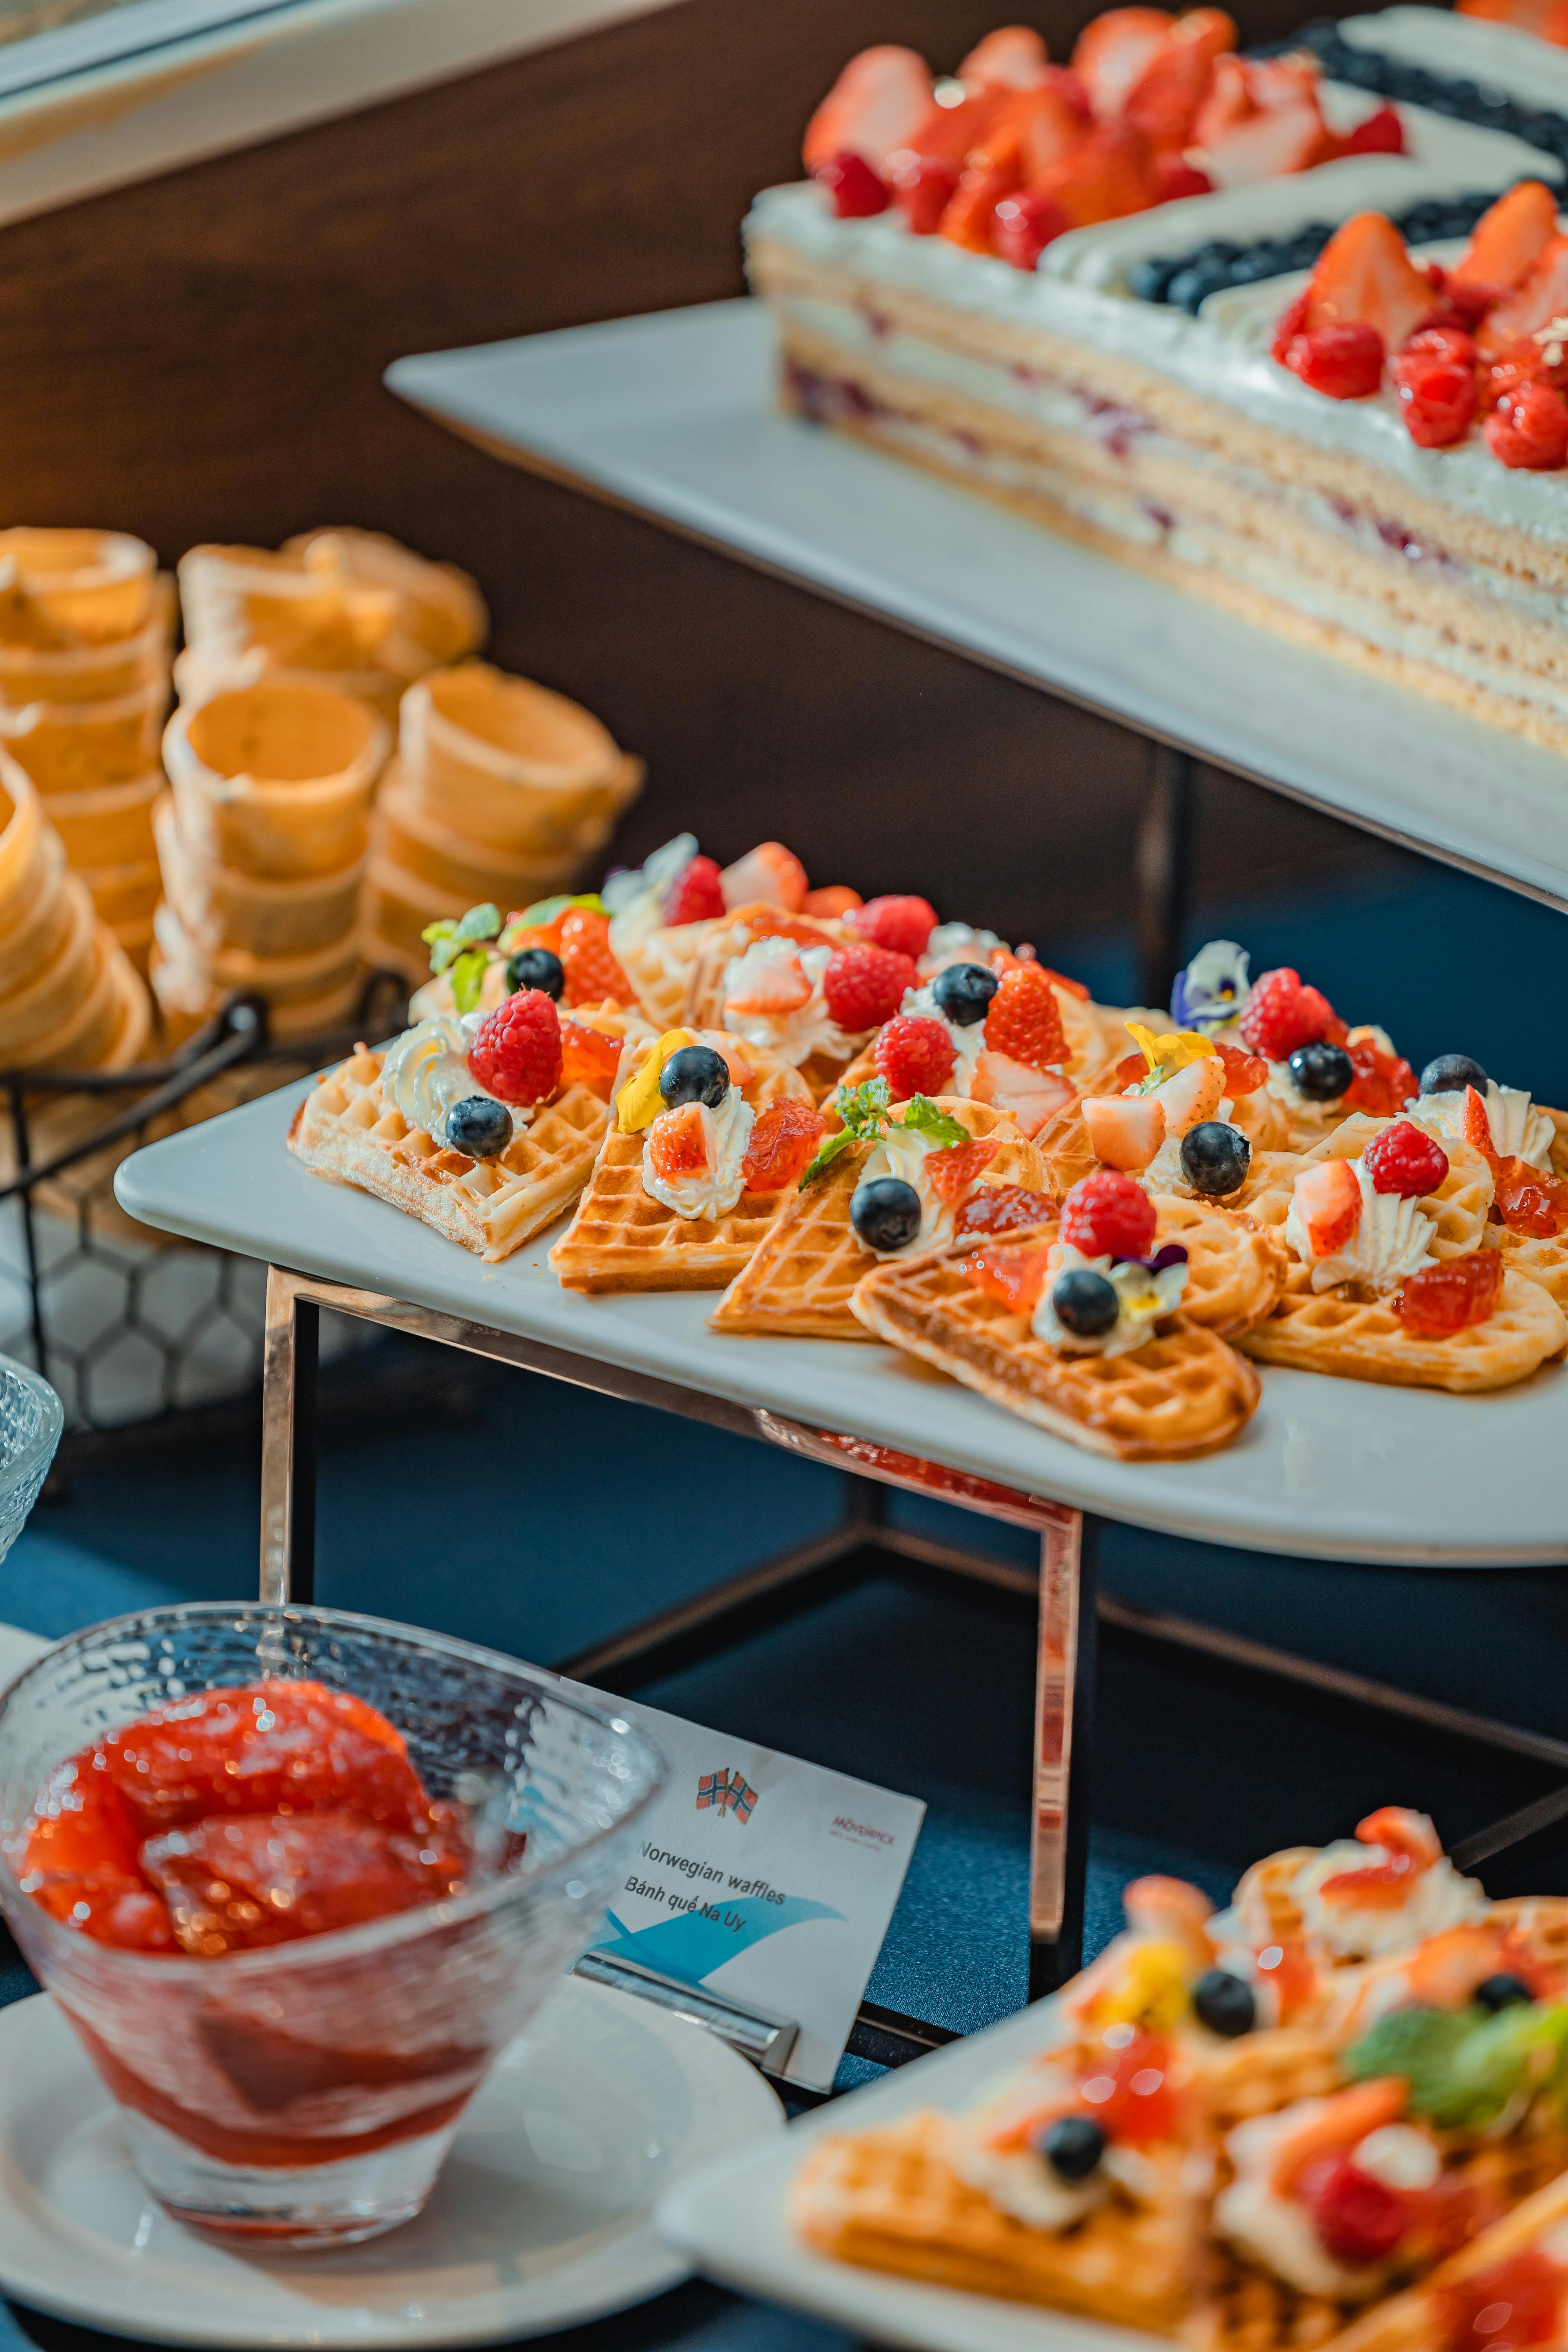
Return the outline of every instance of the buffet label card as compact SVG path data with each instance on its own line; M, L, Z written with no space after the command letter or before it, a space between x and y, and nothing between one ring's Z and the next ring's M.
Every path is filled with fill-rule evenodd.
M922 1802L644 1706L584 1691L644 1729L669 1765L669 1780L649 1816L625 1887L611 1902L606 1933L596 1948L797 2022L799 2032L783 2077L816 2090L828 2091L900 1890L926 1808Z

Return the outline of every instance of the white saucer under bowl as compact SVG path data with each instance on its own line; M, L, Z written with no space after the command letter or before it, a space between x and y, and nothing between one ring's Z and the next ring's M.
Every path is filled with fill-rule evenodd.
M471 2345L541 2335L630 2306L679 2284L692 2265L658 2239L652 2206L689 2171L784 2127L777 2097L751 2065L712 2037L627 1996L570 1979L497 2065L469 2108L427 2210L416 2221L376 2242L323 2255L266 2255L231 2251L170 2221L140 2186L116 2111L56 2004L44 1994L0 2010L0 2290L22 2305L119 2335L214 2347Z

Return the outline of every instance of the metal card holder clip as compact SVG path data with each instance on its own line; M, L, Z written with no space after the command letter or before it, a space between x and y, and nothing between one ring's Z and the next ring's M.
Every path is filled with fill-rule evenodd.
M573 1974L647 2000L721 2039L766 2074L779 2077L786 2066L798 2035L798 2024L742 2003L729 1995L666 1976L637 1962L591 1949L581 1957Z

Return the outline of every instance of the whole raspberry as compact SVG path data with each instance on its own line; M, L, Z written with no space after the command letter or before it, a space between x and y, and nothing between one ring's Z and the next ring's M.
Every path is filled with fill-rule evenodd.
M1331 1004L1315 988L1304 987L1293 968L1282 967L1262 973L1253 984L1237 1021L1241 1034L1252 1051L1273 1062L1284 1061L1300 1045L1325 1041L1339 1025Z
M1420 447L1443 447L1464 439L1478 404L1472 344L1468 358L1449 347L1468 343L1468 337L1441 331L1417 335L1390 366L1409 436Z
M1497 408L1486 421L1483 433L1493 456L1507 467L1530 470L1556 470L1568 457L1568 405L1560 394L1542 383L1530 382L1500 397Z
M1346 2264L1365 2265L1384 2260L1410 2227L1413 2210L1409 2200L1372 2175L1360 2170L1350 2158L1339 2155L1323 2167L1310 2184L1309 2208L1319 2237L1329 2254Z
M476 1034L468 1054L468 1068L478 1083L500 1100L519 1104L534 1104L552 1095L561 1082L563 1061L561 1029L554 1001L539 990L525 990L513 994L486 1018Z
M892 1101L905 1101L916 1093L934 1097L942 1093L954 1069L956 1053L951 1034L943 1023L929 1016L899 1016L888 1022L878 1035L873 1056L877 1073L887 1080Z
M1295 334L1283 353L1283 362L1310 388L1333 399L1360 399L1378 392L1385 356L1383 338L1374 327L1359 321L1342 325L1328 326Z
M558 952L564 972L563 997L567 1004L599 1003L609 998L630 1007L637 1002L628 980L609 946L607 917L592 908L573 908L561 918Z
M1003 974L985 1017L984 1033L986 1046L1036 1071L1062 1065L1067 1052L1058 1003L1049 973L1037 963L1023 963Z
M1147 1255L1154 1239L1157 1214L1151 1197L1129 1174L1103 1168L1079 1181L1068 1191L1061 1209L1060 1239L1089 1257L1102 1256L1141 1258Z
M672 926L718 918L726 912L719 866L714 859L696 855L676 877L668 892L662 911L664 923Z
M922 955L937 919L935 911L923 898L910 896L889 896L874 898L846 915L848 927L859 938L875 945L916 959Z
M1399 1119L1378 1134L1366 1147L1362 1158L1375 1192L1415 1199L1433 1193L1447 1175L1448 1157L1436 1140L1407 1119Z
M754 1193L779 1192L795 1181L813 1159L826 1126L823 1114L807 1102L790 1098L771 1104L761 1112L753 1125L742 1167L746 1191Z
M919 985L917 968L911 957L868 943L856 942L836 950L826 967L823 992L831 1019L844 1031L854 1034L876 1029L897 1014L904 993Z

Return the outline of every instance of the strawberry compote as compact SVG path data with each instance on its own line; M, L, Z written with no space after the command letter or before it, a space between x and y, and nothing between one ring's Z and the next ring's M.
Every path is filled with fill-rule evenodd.
M39 1792L19 1860L21 1887L58 1919L99 1942L144 1952L215 1958L346 1927L462 1892L468 1854L457 1808L430 1801L393 1725L363 1701L314 1681L266 1681L247 1687L212 1689L146 1715L60 1764Z

